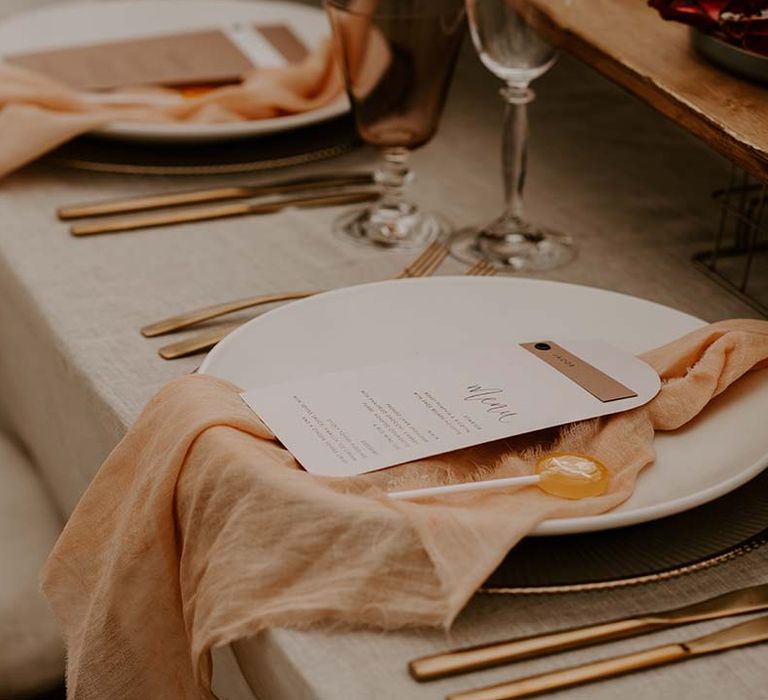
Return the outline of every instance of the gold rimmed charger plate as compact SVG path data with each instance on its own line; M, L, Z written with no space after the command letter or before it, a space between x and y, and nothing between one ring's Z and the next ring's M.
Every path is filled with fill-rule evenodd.
M93 137L83 137L62 146L47 156L47 161L60 166L105 173L166 176L171 175L209 175L254 172L303 164L335 157L350 151L358 144L351 118L345 116L322 124L266 137L194 145L148 144L121 142Z
M735 559L768 543L768 470L736 490L716 500L680 514L635 526L599 532L555 537L528 538L519 543L481 588L481 592L491 594L547 594L608 589L662 581L702 571Z

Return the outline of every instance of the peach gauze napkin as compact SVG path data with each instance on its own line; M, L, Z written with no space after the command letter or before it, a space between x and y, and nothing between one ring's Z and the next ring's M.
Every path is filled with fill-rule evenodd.
M240 399L236 387L207 376L189 376L171 383L150 402L136 424L103 465L71 517L45 568L43 588L64 628L67 645L69 697L82 700L210 697L210 649L274 626L300 627L318 623L374 626L386 629L414 625L449 625L482 582L521 538L543 519L602 513L623 502L632 492L637 474L654 460L653 431L677 429L699 413L707 403L747 371L768 366L768 322L743 320L715 323L643 356L663 377L661 393L646 406L621 414L571 425L547 434L496 442L354 478L322 479L305 473ZM388 501L384 490L531 472L538 453L551 450L584 452L600 459L611 469L611 487L606 495L574 502L558 499L530 486L508 491L456 494L418 503Z
M343 82L332 55L331 44L327 42L311 53L301 62L284 67L258 70L237 85L218 88L198 97L187 98L175 91L158 88L139 88L104 94L79 92L31 71L0 62L0 177L75 137L113 122L167 123L172 122L217 123L260 119L309 111L324 106L342 94Z

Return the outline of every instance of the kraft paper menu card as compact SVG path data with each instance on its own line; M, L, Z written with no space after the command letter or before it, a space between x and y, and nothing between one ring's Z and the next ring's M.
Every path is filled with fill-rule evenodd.
M98 44L69 47L3 57L8 62L38 72L79 90L102 90L141 85L159 85L166 86L238 82L242 76L258 67L277 67L302 60L308 53L307 48L287 25L270 25L256 26L236 24L216 29L142 37Z
M636 408L650 401L661 388L657 372L639 359L604 342L594 340L544 341L472 350L455 355L415 359L303 378L243 392L242 397L308 472L325 476L351 476L527 432Z

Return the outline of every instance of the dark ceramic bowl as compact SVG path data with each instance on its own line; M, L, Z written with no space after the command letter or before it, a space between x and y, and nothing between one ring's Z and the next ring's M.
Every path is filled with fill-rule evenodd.
M698 51L713 63L741 77L768 85L768 57L748 51L728 43L716 37L692 28L691 33L692 44Z

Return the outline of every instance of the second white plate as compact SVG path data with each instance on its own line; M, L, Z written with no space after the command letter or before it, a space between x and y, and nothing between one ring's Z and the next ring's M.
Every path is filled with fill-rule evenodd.
M537 280L502 278L439 277L424 279L389 281L341 289L289 304L254 319L223 340L205 359L199 371L229 380L245 389L310 375L481 346L521 342L550 335L566 338L600 338L636 354L670 341L704 324L700 319L642 299L588 287ZM768 413L768 369L744 377L683 429L656 435L657 460L642 472L633 496L609 513L581 518L550 520L539 525L534 535L559 535L609 529L661 518L706 503L745 483L768 465L768 436L765 431L765 417Z
M240 22L287 25L311 49L330 36L330 28L322 9L289 2L266 0L113 0L109 2L87 0L53 5L25 13L11 16L0 22L0 59L5 55L171 33L215 28ZM114 123L95 132L102 136L124 140L147 142L186 143L228 140L263 135L298 128L340 116L349 110L348 99L344 95L327 106L305 113L268 119L218 124L144 124L128 122Z

